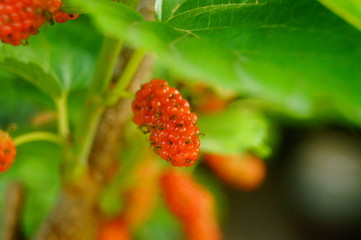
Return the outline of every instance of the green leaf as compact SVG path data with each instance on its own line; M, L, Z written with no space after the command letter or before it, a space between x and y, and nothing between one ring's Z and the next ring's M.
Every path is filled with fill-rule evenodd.
M155 3L155 13L157 20L164 21L170 17L173 13L180 5L186 1L187 0L156 0Z
M360 30L361 30L361 2L358 0L318 0L341 17Z
M89 19L84 19L82 14L78 19L61 24L55 24L54 26L42 29L40 33L30 39L30 47L43 56L43 59L47 60L58 78L62 85L62 89L66 91L76 88L82 88L88 86L95 67L95 62L101 42L101 36L93 29L89 25Z
M307 117L316 114L325 102L357 123L361 124L361 94L361 72L359 65L361 58L361 33L328 10L316 1L310 0L298 1L266 0L252 1L236 0L222 1L218 0L158 1L156 5L158 17L163 22L147 22L135 11L123 5L105 1L96 1L72 0L86 8L97 25L103 32L125 40L136 47L140 47L156 53L167 66L184 78L201 81L264 100L272 107L298 117Z
M359 93L361 89L361 71L358 65L361 59L361 34L314 1L281 1L277 0L263 1L256 4L252 1L199 1L191 0L185 2L175 10L173 14L164 22L178 29L182 29L189 37L180 40L175 44L175 48L180 51L176 56L182 56L192 68L187 68L186 74L199 72L198 77L223 87L230 88L248 93L267 101L272 105L295 116L309 116L318 111L315 105L326 101L337 111L341 111L352 120L361 124L361 97ZM209 65L215 62L212 56L220 56L216 65L221 67ZM220 51L228 54L219 55ZM197 39L192 39L192 34ZM217 63L222 61L224 65Z
M40 33L30 37L28 46L13 46L5 44L0 44L0 68L18 75L32 84L49 96L54 99L60 97L63 91L68 91L75 88L87 86L92 75L101 39L99 34L88 26L90 24L84 19L77 19L77 20L40 29Z
M81 0L70 0L71 3L82 8L86 9L91 15L95 21L99 28L108 33L119 35L123 35L122 32L126 31L128 27L133 24L140 22L145 20L138 12L131 8L123 4L118 3L109 1L99 1L91 0L87 1Z
M60 97L62 89L59 80L50 66L47 61L39 56L32 48L25 46L13 46L0 43L0 68L11 72L21 76L23 78L35 86L48 95L53 98Z
M179 6L178 4L171 10L171 14L164 21L173 26L179 29L190 30L194 33L200 31L207 31L223 29L243 23L245 19L240 16L248 11L252 11L254 13L265 6L267 2L263 0L256 4L257 1L229 0L230 1L216 0L204 0L200 1L196 0L187 0L189 1L184 1Z
M249 150L255 151L263 156L269 155L269 149L266 143L268 132L268 125L266 119L259 113L255 111L233 107L222 113L221 114L200 116L198 123L201 132L204 133L204 137L200 137L201 143L201 150L207 152L225 154L237 153Z
M12 74L7 74L0 71L0 87L1 91L0 98L1 107L0 118L0 128L6 129L11 124L15 123L19 129L28 126L31 121L30 119L34 117L34 115L40 111L46 111L53 108L52 102L48 101L49 100L47 96L39 93L39 90L32 85L18 77Z
M95 63L95 59L99 48L101 38L99 34L94 31L89 31L88 22L85 20L77 19L76 21L72 21L62 24L56 24L50 27L40 29L40 33L30 37L28 46L13 46L5 44L0 44L0 68L18 75L35 86L47 95L54 99L59 98L63 91L68 91L75 88L87 86L92 75ZM85 35L84 32L90 32Z

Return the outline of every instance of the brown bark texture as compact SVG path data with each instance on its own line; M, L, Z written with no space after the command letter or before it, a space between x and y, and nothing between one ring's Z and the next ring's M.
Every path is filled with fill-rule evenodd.
M3 224L0 228L0 240L23 240L23 235L21 229L20 222L24 201L25 191L23 187L20 183L11 183L7 188L5 195L5 204L6 208L3 215Z

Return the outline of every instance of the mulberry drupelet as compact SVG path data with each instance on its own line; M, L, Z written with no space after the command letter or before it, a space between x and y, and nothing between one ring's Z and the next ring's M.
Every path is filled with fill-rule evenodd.
M173 166L181 167L184 166L192 166L199 155L200 142L198 137L200 132L196 124L197 120L197 116L190 111L190 107L188 101L182 97L178 90L170 87L166 81L155 79L150 82L143 85L136 95L135 99L132 104L132 108L134 113L134 122L139 126L144 129L146 133L150 131L150 140L155 152L158 153L161 158L171 162Z

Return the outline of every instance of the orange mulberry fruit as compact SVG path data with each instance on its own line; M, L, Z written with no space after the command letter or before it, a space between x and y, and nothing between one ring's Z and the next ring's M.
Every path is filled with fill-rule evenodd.
M9 134L1 130L0 131L0 172L4 172L8 170L11 166L16 156L16 148L12 138L9 135Z
M250 154L219 155L215 154L205 154L204 157L206 162L219 178L223 180L227 183L233 186L246 190L252 190L256 188L264 181L266 174L266 166L263 160L254 155Z

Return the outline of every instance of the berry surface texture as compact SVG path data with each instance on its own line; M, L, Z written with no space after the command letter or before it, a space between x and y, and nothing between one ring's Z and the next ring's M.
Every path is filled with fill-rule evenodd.
M163 159L171 162L173 166L182 167L187 167L192 166L198 157L200 144L199 137L200 132L196 124L198 116L190 111L190 106L188 101L184 99L178 90L169 86L169 84L163 80L155 79L150 82L143 85L136 95L135 99L132 104L132 108L134 113L134 122L146 133L150 132L150 140L155 152Z
M16 46L23 44L25 40L29 38L30 36L38 33L41 26L48 21L53 24L53 20L62 23L70 19L74 19L78 17L78 15L69 14L61 11L62 2L59 0L0 0L0 38L3 43L7 43Z

